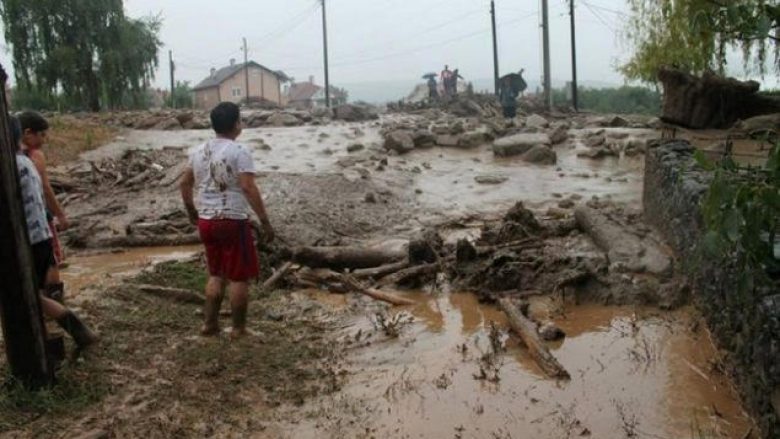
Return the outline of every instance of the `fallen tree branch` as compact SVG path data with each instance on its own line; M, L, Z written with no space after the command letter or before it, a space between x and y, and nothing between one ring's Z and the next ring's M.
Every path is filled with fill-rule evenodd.
M262 284L262 290L267 290L274 286L290 269L294 263L288 261L284 264L271 276Z
M377 279L402 270L409 266L409 260L403 260L398 262L382 265L378 267L354 270L351 274L357 279L372 278Z
M397 296L386 292L371 288L366 287L353 277L349 275L340 275L343 280L344 285L355 291L378 300L386 302L396 306L403 306L416 304L415 302L409 299Z
M175 302L201 305L205 303L205 297L202 295L193 291L184 289L172 288L148 284L138 284L134 286L140 291L160 298L171 300Z
M513 300L506 298L502 298L498 300L500 308L504 311L508 318L511 326L514 331L522 340L528 349L531 356L545 373L552 378L569 379L570 375L550 352L541 340L538 335L536 324L526 317L519 309Z
M429 274L434 274L440 272L440 265L437 263L430 263L432 264L427 264L410 267L396 272L396 273L383 277L378 283L379 286L385 286L403 283L405 281L411 278Z

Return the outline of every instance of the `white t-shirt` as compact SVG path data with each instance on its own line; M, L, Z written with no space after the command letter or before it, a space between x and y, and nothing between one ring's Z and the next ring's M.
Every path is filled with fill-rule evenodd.
M256 174L255 167L250 151L242 145L228 139L216 138L191 150L189 158L189 163L193 170L195 179L195 189L197 194L195 202L200 218L205 219L247 219L249 207L239 183L239 176L243 173Z

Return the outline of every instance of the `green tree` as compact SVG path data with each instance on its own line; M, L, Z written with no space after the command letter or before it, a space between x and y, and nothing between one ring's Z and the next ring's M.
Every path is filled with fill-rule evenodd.
M624 86L617 88L596 88L578 87L578 102L580 109L603 113L634 114L658 114L661 104L661 95L656 91L647 87ZM553 100L556 105L569 105L570 101L565 88L553 90Z
M158 17L143 19L129 19L124 14L122 0L0 0L0 17L4 23L5 38L12 48L13 63L18 87L26 92L51 100L61 94L66 105L72 108L85 108L98 112L102 106L116 107L126 100L129 92L132 102L140 102L147 86L153 78L158 61L157 55L161 43L158 36L161 23Z
M778 43L780 35L780 0L628 0L632 13L625 27L627 40L634 46L634 56L619 69L627 78L655 82L658 68L662 66L675 67L694 74L700 74L707 70L714 70L723 73L727 62L727 54L730 49L742 50L743 56L743 66L745 70L765 74L770 60L774 66L774 70L778 71Z
M173 92L166 101L166 106L177 108L193 108L193 92L189 81L177 81Z

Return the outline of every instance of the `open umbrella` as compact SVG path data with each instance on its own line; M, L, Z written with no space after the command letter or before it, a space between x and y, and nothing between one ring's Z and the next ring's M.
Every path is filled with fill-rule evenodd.
M424 75L423 74L422 78L428 80L437 78L439 76L435 73L428 73Z

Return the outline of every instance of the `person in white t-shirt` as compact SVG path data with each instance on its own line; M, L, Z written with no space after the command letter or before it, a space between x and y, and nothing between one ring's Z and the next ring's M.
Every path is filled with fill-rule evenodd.
M245 334L248 293L248 281L259 276L258 260L253 241L249 220L249 209L256 214L262 226L265 240L271 242L275 235L268 218L260 191L255 181L255 167L250 151L235 141L242 131L240 109L235 103L226 102L218 104L212 111L210 117L216 138L196 147L190 152L189 165L185 170L180 187L183 200L191 221L197 225L206 253L209 277L206 289L205 322L200 334L213 337L219 333L219 312L226 284L229 290L233 325L231 337L238 338Z

